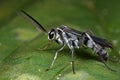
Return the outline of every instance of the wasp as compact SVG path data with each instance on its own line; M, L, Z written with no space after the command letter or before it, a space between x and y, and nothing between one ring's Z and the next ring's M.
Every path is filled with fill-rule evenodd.
M106 49L107 48L108 48L112 49L113 48L111 44L112 43L110 43L105 39L97 37L87 32L82 32L74 29L67 26L63 25L55 29L50 29L52 30L48 31L37 21L31 16L27 13L25 11L21 10L18 14L20 16L30 21L34 24L42 31L48 35L48 40L53 40L59 44L60 46L61 44L61 48L58 49L55 53L55 55L50 67L46 70L50 70L53 66L56 60L58 53L63 50L65 46L68 46L71 51L71 56L72 70L75 75L74 60L74 49L76 48L80 49L78 48L81 48L82 45L84 45L89 48L90 48L96 53L97 53L101 60L109 70L116 71L112 69L106 64L106 62L108 59L108 53Z

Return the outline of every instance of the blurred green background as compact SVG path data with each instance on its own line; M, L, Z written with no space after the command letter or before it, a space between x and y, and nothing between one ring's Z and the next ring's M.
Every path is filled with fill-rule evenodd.
M120 1L118 0L35 0L8 0L4 1L0 1L0 80L57 80L55 79L64 80L119 80L120 78L120 26ZM60 47L58 44L54 43L46 50L44 51L39 51L36 49L44 47L47 43L48 42L47 38L47 35L38 30L32 25L21 18L16 14L16 11L22 10L21 9L27 12L32 16L39 22L48 30L59 27L61 25L66 25L78 30L83 31L91 29L95 35L100 37L105 38L113 44L114 48L115 49L111 50L108 49L109 55L109 59L107 63L108 65L117 71L116 73L109 70L105 67L103 63L99 62L98 56L93 54L92 50L87 48L82 48L78 50L75 51L75 69L76 73L75 76L72 72L72 71L70 63L71 57L68 47L67 47L59 54L57 59L54 65L52 70L51 70L47 72L44 70L49 67L53 59L56 50Z

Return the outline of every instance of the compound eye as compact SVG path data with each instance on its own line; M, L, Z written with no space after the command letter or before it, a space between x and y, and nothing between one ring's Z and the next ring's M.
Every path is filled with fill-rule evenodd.
M50 32L49 35L49 39L53 39L54 37L55 32L54 34L54 32Z

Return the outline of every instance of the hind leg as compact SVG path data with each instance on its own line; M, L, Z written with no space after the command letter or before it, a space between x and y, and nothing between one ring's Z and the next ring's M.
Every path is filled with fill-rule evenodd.
M116 70L115 70L110 67L108 66L110 65L107 65L106 61L103 59L101 55L99 55L99 57L102 62L102 64L103 62L105 66L110 70L114 72L116 72Z

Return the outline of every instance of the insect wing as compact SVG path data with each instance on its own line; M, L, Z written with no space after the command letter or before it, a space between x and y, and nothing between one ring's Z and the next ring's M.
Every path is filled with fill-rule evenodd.
M84 33L77 30L70 28L66 26L61 26L63 27L60 27L63 31L67 33L71 33L75 35L80 36Z
M92 35L89 36L93 39L94 42L104 47L107 47L112 49L113 48L111 43L110 43L106 40Z
M110 43L106 40L92 35L90 34L89 34L92 40L97 44L101 45L103 47L107 47L112 49L113 48L111 43ZM81 35L85 33L86 32L82 32L68 27L62 27L63 31L66 32L74 34L78 36L83 36Z

